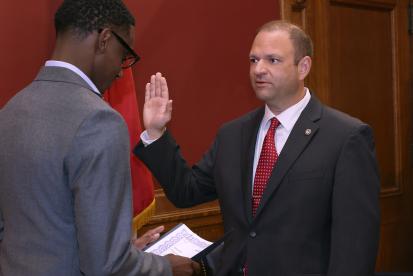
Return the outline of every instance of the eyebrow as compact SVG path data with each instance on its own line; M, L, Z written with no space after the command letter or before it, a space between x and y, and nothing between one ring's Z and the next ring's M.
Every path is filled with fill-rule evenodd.
M281 56L276 54L269 54L265 55L262 57L258 57L258 56L254 54L250 54L249 57L250 58L265 59L270 59L274 58L282 60L285 59Z

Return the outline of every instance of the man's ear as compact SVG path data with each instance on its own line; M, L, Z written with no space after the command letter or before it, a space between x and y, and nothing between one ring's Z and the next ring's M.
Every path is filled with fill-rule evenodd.
M98 52L103 52L107 49L108 45L109 39L112 35L112 34L109 28L105 28L98 32L97 46L96 44L96 47Z
M298 71L300 80L304 80L309 73L311 68L312 62L311 58L312 57L306 56L299 61L298 66Z

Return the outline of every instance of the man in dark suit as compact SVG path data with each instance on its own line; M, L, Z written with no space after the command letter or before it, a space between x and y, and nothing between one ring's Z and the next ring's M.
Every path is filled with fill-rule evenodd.
M101 94L115 78L121 76L122 69L133 65L139 59L131 47L134 40L134 18L120 0L68 0L63 2L55 16L57 39L52 57L40 71L35 80L11 99L0 112L0 276L89 275L190 275L200 267L188 258L173 256L162 257L142 252L131 244L132 233L131 180L129 161L130 150L128 131L122 117L101 99Z
M312 44L310 38L297 26L281 21L272 21L260 28L253 42L250 53L250 75L252 86L257 96L265 105L239 118L227 123L220 129L212 146L195 166L189 167L181 155L179 147L165 127L171 117L172 103L169 99L166 81L160 74L152 77L151 83L147 84L144 111L144 122L146 130L141 136L141 142L134 151L148 166L162 185L168 198L179 207L187 207L218 198L222 213L225 232L231 231L224 244L218 275L290 276L307 275L350 276L366 276L373 275L379 239L379 178L372 132L370 127L357 119L321 104L314 95L304 85L304 80L311 68Z

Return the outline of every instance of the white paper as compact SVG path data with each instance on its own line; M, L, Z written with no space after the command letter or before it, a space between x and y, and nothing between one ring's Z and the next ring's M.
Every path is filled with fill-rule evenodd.
M190 258L194 256L201 251L207 247L212 243L200 237L189 229L185 224L180 224L180 225L168 233L154 244L145 249L144 251L156 254L162 256L169 254L179 255Z

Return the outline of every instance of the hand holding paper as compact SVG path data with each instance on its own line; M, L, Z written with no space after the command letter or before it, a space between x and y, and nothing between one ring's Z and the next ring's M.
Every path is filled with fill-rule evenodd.
M189 229L186 225L181 223L160 238L158 241L144 249L145 252L148 252L163 256L170 254L178 255L190 258L196 255L213 243L203 239Z
M199 264L185 257L170 254L165 256L168 260L170 263L172 268L172 272L174 276L187 275L201 275L201 269Z
M139 249L141 250L149 244L159 239L160 235L161 232L164 231L164 226L159 226L155 228L147 231L141 236L136 239L132 240L134 246Z

